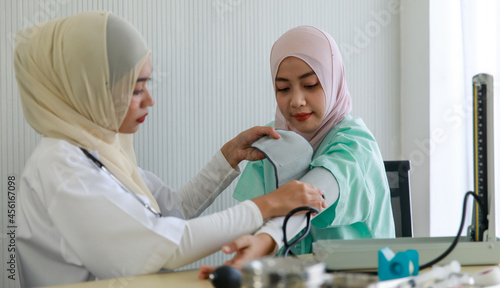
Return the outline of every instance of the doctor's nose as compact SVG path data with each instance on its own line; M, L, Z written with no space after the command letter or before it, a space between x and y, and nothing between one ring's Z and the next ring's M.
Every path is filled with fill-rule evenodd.
M145 91L145 95L146 93L144 100L143 99L143 104L145 107L149 107L154 106L155 102L155 101L152 95L149 90L149 89L146 88Z

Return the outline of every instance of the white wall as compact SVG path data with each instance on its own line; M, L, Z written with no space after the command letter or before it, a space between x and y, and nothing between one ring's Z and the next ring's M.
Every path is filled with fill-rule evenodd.
M415 75L410 71L423 63L418 60L402 65L406 46L401 44L412 45L411 35L400 33L400 12L394 10L400 4L397 0L278 1L259 0L167 1L156 0L146 1L89 1L47 0L33 1L0 1L0 58L1 188L5 190L7 176L20 176L24 164L39 138L23 119L12 64L13 37L15 32L24 27L55 18L95 9L112 11L133 23L143 34L153 52L153 91L157 103L135 139L138 160L141 166L156 173L171 187L178 188L197 172L221 145L241 131L255 125L262 125L273 119L275 108L268 64L269 54L273 42L288 29L301 24L310 24L328 31L336 40L344 56L349 87L353 100L353 116L362 117L379 142L385 160L400 159L408 150L402 150L408 140L401 137L418 131L408 131L402 127L409 121L417 120L428 127L428 115L415 112L409 103L415 103L414 108L425 110L415 96L428 94L429 82L424 73L417 78L424 85L408 84ZM428 210L415 209L418 204L428 206L428 199L420 200L416 197L414 201L415 227L417 233L427 233L428 221L421 222ZM231 196L232 185L208 211L217 211L235 203ZM211 264L220 264L227 258L219 253L201 262ZM414 173L416 179L428 176L428 163ZM414 188L414 195L427 188L429 184ZM408 8L401 15L411 16L412 12ZM426 39L425 30L418 36ZM412 181L417 184L423 181Z
M428 0L418 1L402 0L400 8L401 34L401 111L400 119L401 125L401 153L402 157L411 161L411 180L413 217L414 221L413 226L414 234L418 236L429 236L430 209L429 196L429 189L430 165L429 154L422 145L429 137L429 109L430 105L429 100L429 7Z

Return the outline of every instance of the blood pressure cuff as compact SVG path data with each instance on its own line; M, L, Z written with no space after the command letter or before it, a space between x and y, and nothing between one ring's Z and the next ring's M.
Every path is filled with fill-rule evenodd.
M282 130L275 130L281 135L281 139L275 139L269 136L265 136L259 139L250 146L262 152L273 166L275 171L276 183L276 188L277 188L290 181L299 179L308 172L314 151L312 145L302 136L292 131Z

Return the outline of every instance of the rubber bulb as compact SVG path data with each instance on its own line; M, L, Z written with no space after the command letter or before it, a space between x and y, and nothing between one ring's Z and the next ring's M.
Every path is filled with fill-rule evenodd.
M242 275L241 271L231 266L220 266L209 275L209 278L212 284L216 288L241 288Z

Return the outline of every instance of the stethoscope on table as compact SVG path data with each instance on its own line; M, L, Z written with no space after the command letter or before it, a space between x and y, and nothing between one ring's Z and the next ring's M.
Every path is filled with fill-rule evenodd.
M96 166L107 174L117 183L128 193L130 194L137 200L147 209L154 214L157 218L161 218L162 214L161 213L157 211L142 199L135 193L128 188L124 183L115 176L112 172L107 169L105 165L101 162L85 149L84 148L80 148L87 157L92 160L92 161Z

